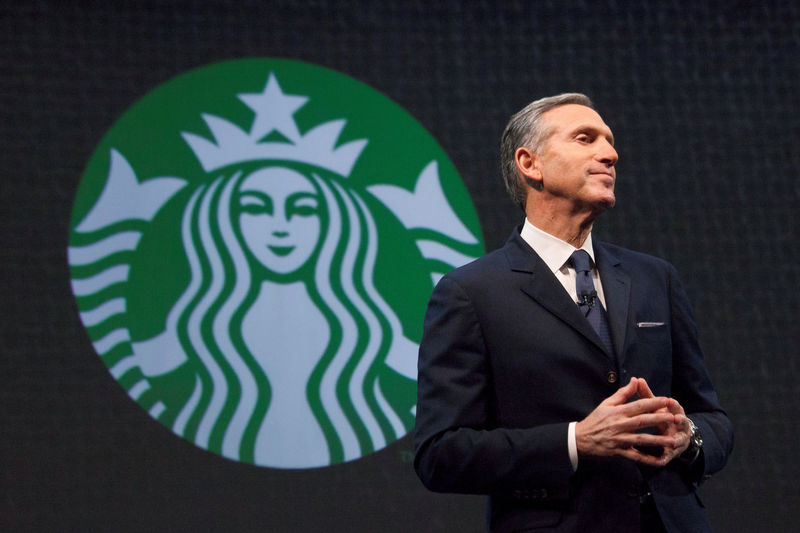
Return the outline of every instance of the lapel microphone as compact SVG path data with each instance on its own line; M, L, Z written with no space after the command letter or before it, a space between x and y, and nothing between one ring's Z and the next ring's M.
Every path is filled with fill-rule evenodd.
M579 301L576 303L580 306L588 306L590 310L595 306L597 299L597 293L595 289L590 292L583 290L579 296Z

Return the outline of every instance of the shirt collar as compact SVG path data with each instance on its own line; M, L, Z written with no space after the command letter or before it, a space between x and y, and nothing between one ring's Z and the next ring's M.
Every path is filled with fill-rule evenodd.
M562 269L576 248L570 244L536 227L526 218L520 234L523 239L541 258L553 273ZM590 256L594 265L594 254L591 233L586 239L580 249L585 250Z

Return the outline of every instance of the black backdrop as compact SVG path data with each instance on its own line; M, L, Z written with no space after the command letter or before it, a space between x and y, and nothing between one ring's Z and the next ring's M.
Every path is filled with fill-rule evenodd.
M795 220L800 192L800 119L800 9L796 2L560 2L452 2L6 2L0 9L0 194L2 201L0 360L0 528L5 530L232 531L480 531L484 513L482 497L427 494L412 473L408 438L357 462L322 470L280 471L231 462L196 448L153 421L110 376L81 326L70 289L65 249L71 205L84 166L103 134L134 101L176 74L221 60L244 57L283 57L309 61L350 75L393 98L433 134L459 169L476 206L488 248L498 247L521 217L500 185L497 157L499 135L510 113L537 97L575 89L590 94L615 133L620 154L617 207L595 226L600 238L667 258L678 267L700 320L702 344L720 396L735 424L738 444L727 468L701 489L718 531L788 531L799 522L800 490L797 456L800 328L789 313L797 311L798 267Z

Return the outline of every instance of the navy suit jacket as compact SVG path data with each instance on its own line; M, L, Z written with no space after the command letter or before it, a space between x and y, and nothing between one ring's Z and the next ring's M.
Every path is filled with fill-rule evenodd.
M502 248L443 277L434 290L426 315L419 355L418 402L414 439L416 471L425 485L433 491L489 495L489 529L497 532L539 530L573 532L639 532L639 495L650 490L669 532L702 532L712 530L695 488L698 483L724 466L733 444L732 426L720 406L704 364L692 311L673 266L661 259L594 241L595 260L601 276L616 358L607 349L553 273L516 231ZM646 467L623 458L580 458L577 471L572 471L567 444L568 423L582 419L633 376L645 378L655 395L675 397L700 429L704 439L701 456L691 464L679 457L663 468Z

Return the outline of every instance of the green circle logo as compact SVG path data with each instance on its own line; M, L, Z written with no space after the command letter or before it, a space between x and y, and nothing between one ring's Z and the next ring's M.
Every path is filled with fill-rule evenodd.
M416 357L425 307L434 283L447 271L483 254L481 232L472 204L454 166L433 138L404 110L375 90L340 73L298 61L275 59L247 59L218 63L180 75L152 91L133 106L113 125L89 160L73 205L68 253L73 289L82 321L98 353L114 377L150 416L199 447L238 461L276 468L314 468L350 461L376 451L405 435L413 425L416 397Z

